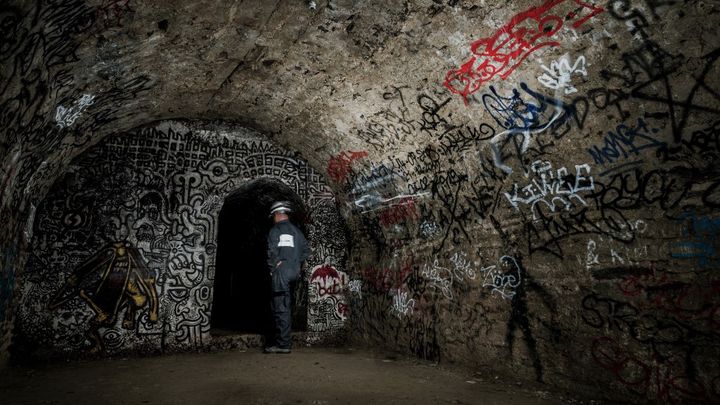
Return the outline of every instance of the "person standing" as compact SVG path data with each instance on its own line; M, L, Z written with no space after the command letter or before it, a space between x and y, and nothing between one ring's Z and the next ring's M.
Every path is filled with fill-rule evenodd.
M271 277L272 298L271 309L273 314L275 327L274 342L265 348L264 353L291 353L291 332L292 298L295 282L299 279L302 262L307 259L310 254L309 246L302 232L289 221L288 214L292 211L290 202L284 201L278 201L271 206L270 214L274 222L267 239L267 262Z

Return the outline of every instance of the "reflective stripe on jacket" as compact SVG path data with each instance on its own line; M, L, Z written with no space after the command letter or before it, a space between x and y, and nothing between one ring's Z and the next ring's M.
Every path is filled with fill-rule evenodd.
M298 280L300 273L300 267L302 262L307 259L310 253L309 246L302 232L293 224L286 220L276 223L271 229L268 236L267 264L272 275L272 287L273 291L288 291L290 288L290 283Z

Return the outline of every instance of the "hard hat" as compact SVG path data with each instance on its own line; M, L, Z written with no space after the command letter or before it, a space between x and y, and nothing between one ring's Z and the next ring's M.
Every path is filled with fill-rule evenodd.
M278 201L273 204L270 209L270 214L271 216L277 212L288 213L293 211L290 207L291 203L287 201Z

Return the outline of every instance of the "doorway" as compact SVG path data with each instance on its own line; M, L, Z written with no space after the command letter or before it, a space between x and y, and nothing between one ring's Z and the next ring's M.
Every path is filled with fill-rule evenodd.
M275 202L281 200L292 202L294 211L290 216L290 221L301 229L307 237L308 212L301 198L288 186L276 180L268 179L259 179L250 182L230 194L225 200L219 216L214 291L211 315L211 328L218 334L260 334L268 336L273 332L273 323L270 308L271 293L269 273L267 269L266 239L273 222L269 218L270 206ZM293 331L307 331L307 282L302 276L295 289L295 302L293 308Z

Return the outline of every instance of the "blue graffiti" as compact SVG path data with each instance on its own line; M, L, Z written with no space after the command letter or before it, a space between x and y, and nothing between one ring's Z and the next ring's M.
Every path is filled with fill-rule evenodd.
M648 129L646 124L641 118L637 118L637 126L634 127L623 124L617 125L614 131L608 131L602 142L601 146L594 145L590 148L587 151L594 160L594 164L605 165L629 158L634 155L639 156L641 151L647 149L657 149L658 153L666 151L667 147L666 143L656 139L653 135L659 131L657 128Z
M508 97L501 96L494 87L490 86L490 93L482 94L482 101L485 108L499 126L506 129L493 137L489 144L492 151L495 165L507 173L512 173L512 169L505 163L502 149L512 142L516 147L517 158L521 157L528 149L532 139L542 133L548 132L555 139L559 139L569 132L571 123L582 129L587 112L587 105L580 100L570 103L542 94L531 89L524 83L520 83L520 90L514 88Z
M718 234L720 234L720 218L712 218L705 216L698 217L694 212L688 212L680 216L679 220L683 221L688 220L688 226L683 230L683 235L689 238L689 240L677 242L672 245L671 252L671 257L681 259L696 259L698 264L701 268L716 267L720 265L720 257L718 257Z
M517 133L529 132L540 132L561 125L573 118L580 120L576 106L534 91L528 87L524 82L519 85L524 93L530 96L530 101L523 99L519 90L514 89L509 97L500 96L494 87L490 86L491 93L483 94L482 99L485 108L499 125L509 131Z

